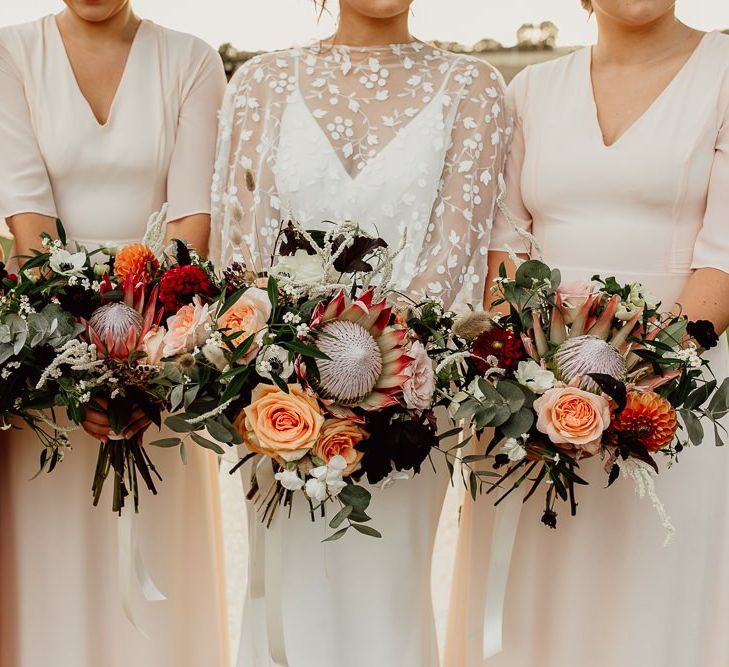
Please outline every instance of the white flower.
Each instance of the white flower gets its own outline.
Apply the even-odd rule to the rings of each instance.
[[[256,360],[256,371],[261,377],[273,380],[272,375],[274,374],[285,380],[291,376],[294,371],[294,367],[289,358],[289,352],[280,346],[276,345],[271,345],[264,348],[261,354],[259,354]]]
[[[652,309],[656,308],[659,302],[658,298],[640,283],[633,283],[630,287],[630,292],[627,299],[621,299],[616,312],[616,318],[625,321],[630,319],[643,308]]]
[[[553,372],[542,368],[536,361],[532,360],[518,362],[518,367],[515,373],[515,377],[518,382],[536,394],[542,394],[554,386],[555,377]]]
[[[87,258],[85,252],[71,253],[63,248],[52,252],[49,263],[54,272],[66,276],[71,276],[79,274],[83,269],[86,263]]]
[[[526,449],[523,446],[520,441],[514,438],[506,438],[502,444],[502,452],[507,455],[510,461],[515,462],[521,461],[526,457],[527,453]]]
[[[284,471],[279,472],[274,475],[275,479],[287,490],[292,491],[298,491],[304,487],[304,481],[299,476],[296,470],[285,469]]]
[[[322,503],[329,496],[336,497],[346,485],[342,478],[343,472],[347,467],[347,463],[343,456],[338,455],[333,457],[328,464],[314,468],[309,473],[311,479],[307,480],[305,487],[306,494],[312,499]]]
[[[299,249],[293,256],[282,256],[278,258],[278,263],[269,271],[272,275],[277,276],[285,274],[298,283],[321,283],[325,282],[325,273],[323,264],[321,258],[316,254],[310,255],[304,250]]]
[[[99,263],[94,265],[94,272],[97,277],[103,278],[105,275],[110,273],[110,265],[107,263]]]

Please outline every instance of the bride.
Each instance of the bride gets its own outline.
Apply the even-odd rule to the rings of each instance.
[[[410,36],[408,25],[411,0],[340,0],[340,23],[335,35],[321,43],[258,57],[243,66],[229,87],[222,112],[213,196],[212,256],[223,265],[236,260],[257,271],[265,270],[282,220],[295,219],[306,228],[321,227],[324,220],[353,220],[396,247],[406,229],[408,244],[395,266],[396,287],[408,294],[438,296],[448,308],[464,287],[481,292],[498,180],[503,167],[507,130],[501,78],[491,66],[479,60],[443,52]],[[374,490],[371,513],[383,535],[382,541],[357,535],[326,544],[326,522],[312,524],[304,504],[295,507],[291,519],[281,512],[267,531],[252,512],[249,518],[251,567],[238,665],[243,666],[290,665],[294,667],[435,667],[438,663],[430,589],[430,569],[435,533],[449,477],[426,469],[421,475]]]

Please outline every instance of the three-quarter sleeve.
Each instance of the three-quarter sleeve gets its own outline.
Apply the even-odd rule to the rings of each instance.
[[[529,70],[525,70],[514,79],[507,90],[507,104],[513,119],[513,132],[505,170],[505,191],[502,202],[502,208],[496,212],[490,247],[491,251],[501,251],[512,250],[518,253],[529,253],[528,243],[521,237],[515,227],[528,232],[531,228],[531,216],[523,201],[521,189],[522,172],[525,159],[525,141],[522,114],[526,104],[526,81]]]
[[[195,59],[192,70],[184,83],[183,98],[180,110],[174,148],[167,178],[168,220],[173,221],[194,214],[209,214],[211,209],[210,190],[214,164],[217,127],[217,116],[224,94],[226,81],[222,60],[216,52],[206,45],[198,44],[203,51],[202,56]]]
[[[453,124],[450,143],[445,159],[440,184],[431,215],[428,235],[420,253],[417,272],[408,290],[411,294],[443,298],[448,308],[460,292],[460,300],[480,302],[486,275],[487,257],[499,182],[502,177],[510,131],[510,122],[505,107],[503,78],[486,63],[474,63],[469,60],[462,71],[458,71],[455,80],[471,82],[462,94]]]
[[[22,77],[7,47],[0,39],[0,219],[23,213],[36,213],[56,217],[56,210],[49,176],[33,128],[29,106]]]
[[[703,223],[695,242],[692,269],[707,268],[715,268],[729,274],[729,104],[723,114],[723,121],[718,133],[708,189],[706,208]],[[726,96],[729,97],[729,88]]]

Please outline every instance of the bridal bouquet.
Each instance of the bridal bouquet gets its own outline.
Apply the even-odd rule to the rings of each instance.
[[[4,406],[9,406],[33,425],[42,424],[35,429],[44,445],[40,457],[40,470],[52,470],[69,444],[67,433],[88,419],[90,413],[107,417],[112,431],[99,436],[101,442],[92,487],[94,506],[99,502],[104,483],[111,473],[113,484],[112,510],[120,513],[128,496],[132,495],[135,511],[139,505],[139,476],[150,491],[156,493],[155,479],[161,480],[142,442],[148,423],[161,424],[161,413],[168,408],[169,387],[181,376],[177,368],[185,363],[186,345],[169,326],[180,318],[183,306],[193,308],[220,289],[210,265],[178,241],[174,258],[143,243],[129,245],[118,250],[106,249],[91,251],[67,242],[62,225],[58,224],[58,240],[43,236],[43,249],[28,260],[18,280],[5,278],[0,313],[0,369],[5,381],[0,384]],[[55,413],[63,409],[74,426],[60,426]],[[38,411],[45,409],[50,410],[51,418]]]
[[[462,351],[460,382],[452,396],[451,413],[455,420],[464,420],[479,433],[489,426],[495,430],[484,452],[463,457],[464,473],[474,496],[482,486],[501,493],[498,503],[520,486],[527,485],[526,499],[540,489],[545,495],[544,524],[556,528],[556,501],[568,501],[573,515],[577,511],[576,487],[587,483],[579,474],[585,461],[603,466],[609,487],[622,475],[633,479],[640,494],[648,494],[670,535],[673,526],[654,492],[652,473],[658,473],[658,455],[672,464],[687,447],[701,444],[704,438],[703,420],[712,425],[717,444],[722,444],[720,419],[729,411],[729,381],[718,387],[701,352],[716,345],[718,339],[711,323],[660,312],[658,303],[641,284],[620,285],[612,278],[594,277],[590,285],[562,285],[559,272],[534,259],[520,264],[514,280],[508,280],[503,266],[495,288],[496,304],[507,304],[510,313],[502,317],[475,313],[456,323],[455,338]],[[488,460],[493,464],[487,469],[477,463]]]
[[[240,264],[230,266],[223,276],[229,294],[203,311],[201,305],[191,317],[201,338],[189,366],[181,369],[183,378],[174,388],[173,409],[193,390],[195,398],[187,402],[185,413],[168,418],[167,424],[176,431],[201,440],[206,425],[211,436],[225,443],[243,442],[249,452],[236,467],[253,458],[250,500],[256,501],[263,521],[269,524],[278,507],[291,505],[296,495],[303,495],[313,518],[331,502],[340,508],[329,520],[335,532],[329,539],[339,539],[351,527],[363,534],[379,537],[379,532],[367,525],[371,495],[361,480],[383,485],[418,472],[438,440],[432,408],[438,383],[448,384],[450,377],[438,378],[434,370],[453,321],[436,301],[398,305],[389,286],[394,255],[383,240],[366,234],[354,224],[333,225],[329,231],[307,231],[290,224],[281,230],[270,269],[255,272]],[[184,335],[195,335],[186,324]]]

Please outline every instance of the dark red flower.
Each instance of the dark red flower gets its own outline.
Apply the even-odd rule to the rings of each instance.
[[[160,281],[159,301],[168,313],[175,313],[182,307],[191,303],[195,294],[204,297],[211,297],[214,292],[214,287],[209,277],[200,267],[193,265],[175,267],[165,272]]]
[[[526,354],[520,338],[510,331],[494,327],[478,336],[474,342],[472,351],[476,365],[483,373],[493,366],[486,360],[493,356],[497,361],[497,366],[508,371],[514,371]]]

